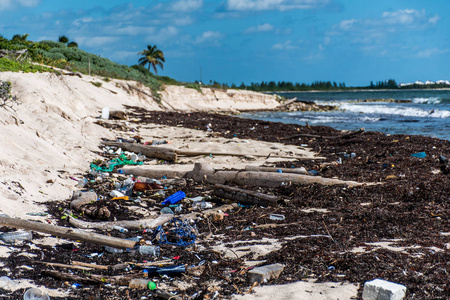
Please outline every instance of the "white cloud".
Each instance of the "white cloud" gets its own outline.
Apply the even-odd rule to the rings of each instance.
[[[159,32],[155,32],[147,36],[145,39],[151,43],[164,43],[172,39],[178,35],[178,31],[176,27],[172,26],[167,26],[169,27],[162,28]]]
[[[170,7],[171,10],[174,11],[185,12],[189,12],[194,11],[200,9],[203,5],[203,0],[180,0],[182,1],[177,1],[173,3]]]
[[[5,10],[13,9],[19,7],[33,7],[37,6],[40,2],[40,0],[0,0],[0,11]]]
[[[420,51],[417,53],[417,57],[422,58],[429,58],[432,56],[437,55],[444,54],[449,52],[449,50],[444,50],[437,48],[428,48],[430,49],[425,49]]]
[[[207,44],[212,46],[216,46],[219,45],[219,40],[223,37],[222,33],[213,31],[207,31],[202,34],[202,35],[197,37],[194,42],[196,44]]]
[[[331,2],[330,0],[227,0],[226,5],[226,9],[234,11],[242,11],[253,10],[257,11],[270,10],[278,10],[282,11],[300,9],[311,9],[325,6]]]
[[[292,42],[293,41],[289,40],[283,43],[278,43],[272,46],[272,50],[279,50],[283,51],[288,50],[294,50],[300,48],[292,44]]]
[[[274,30],[274,29],[273,25],[269,24],[270,23],[266,23],[253,27],[248,28],[243,32],[247,34],[262,32],[270,32]]]
[[[118,40],[118,37],[110,36],[96,36],[92,37],[86,36],[81,36],[79,37],[74,37],[74,40],[80,45],[96,48],[99,47],[103,47],[107,45],[115,44]]]
[[[408,51],[401,48],[400,44],[407,47],[411,50],[417,44],[412,42],[412,38],[419,36],[419,32],[430,28],[436,25],[440,18],[436,15],[432,17],[428,16],[424,10],[405,9],[396,11],[384,12],[377,18],[353,19],[343,20],[332,27],[326,34],[324,41],[326,45],[333,43],[333,41],[339,38],[346,41],[346,43],[351,43],[357,45],[362,51],[375,53],[379,55],[387,54],[389,49],[397,48],[396,51]],[[412,44],[407,44],[410,39]]]

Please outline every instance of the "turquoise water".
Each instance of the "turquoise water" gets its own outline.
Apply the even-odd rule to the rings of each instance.
[[[391,91],[365,91],[343,92],[316,92],[278,93],[288,99],[296,97],[301,101],[310,101],[320,104],[337,105],[341,110],[326,112],[281,112],[243,113],[241,117],[304,125],[320,125],[329,126],[341,130],[357,130],[363,127],[370,131],[377,131],[389,134],[423,135],[450,140],[450,90],[395,90]],[[409,102],[383,102],[371,101],[371,99],[383,99],[406,100]],[[368,100],[363,102],[360,100]]]

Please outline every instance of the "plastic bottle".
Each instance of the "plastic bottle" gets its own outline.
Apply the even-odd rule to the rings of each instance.
[[[104,107],[102,110],[101,118],[106,120],[109,119],[109,107]]]
[[[109,246],[104,246],[104,248],[107,252],[112,253],[123,253],[124,251],[123,249],[111,247]]]
[[[114,227],[113,225],[113,229],[117,230],[123,233],[126,232],[128,232],[128,229],[120,226],[115,225]]]
[[[138,252],[141,254],[145,255],[160,256],[160,248],[159,246],[145,245],[142,245],[134,247],[131,249]]]
[[[32,233],[28,231],[13,231],[15,232],[10,232],[4,233],[0,235],[0,239],[4,241],[6,243],[13,243],[16,241],[22,241],[31,240],[32,238]]]
[[[270,219],[273,220],[285,220],[285,216],[281,214],[270,214]]]
[[[136,289],[146,289],[155,290],[156,288],[156,284],[152,281],[147,280],[149,279],[132,279],[129,284],[129,288]]]
[[[174,276],[179,275],[186,272],[186,270],[185,265],[175,265],[177,266],[165,267],[153,267],[147,268],[148,274],[148,276],[157,274],[158,275],[163,275]]]
[[[166,198],[161,204],[164,205],[171,203],[169,204],[174,204],[180,201],[187,196],[186,195],[183,191],[179,191],[175,193]]]

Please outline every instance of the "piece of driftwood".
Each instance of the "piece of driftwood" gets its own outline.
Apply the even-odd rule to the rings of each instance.
[[[112,230],[116,226],[123,227],[129,229],[135,229],[137,230],[145,228],[151,229],[161,225],[169,221],[173,218],[173,215],[168,214],[164,214],[152,219],[132,220],[115,221],[107,222],[91,222],[83,221],[69,216],[69,223],[75,227],[85,229],[93,229]]]
[[[164,291],[160,289],[155,289],[152,293],[154,296],[168,300],[182,300],[182,298],[176,295],[170,293],[166,291]]]
[[[57,279],[66,281],[70,281],[86,283],[93,284],[99,284],[103,283],[102,279],[100,278],[89,278],[83,277],[73,274],[55,271],[53,270],[43,270],[42,273],[43,275],[50,276]]]
[[[95,264],[91,263],[86,263],[78,261],[72,261],[72,265],[75,266],[79,266],[93,269],[108,270],[108,266]]]
[[[216,208],[208,209],[203,211],[188,213],[190,214],[185,214],[180,216],[180,219],[184,220],[191,219],[195,220],[202,217],[208,218],[206,217],[214,216],[221,213],[237,208],[239,206],[235,203],[231,203],[233,204],[228,204],[220,206]]]
[[[323,157],[313,157],[315,158],[296,156],[269,154],[237,153],[223,152],[201,151],[190,151],[178,150],[164,147],[156,146],[143,145],[134,143],[125,143],[109,141],[102,141],[102,145],[119,147],[125,150],[138,153],[141,153],[148,157],[152,157],[169,161],[175,161],[178,156],[186,156],[190,157],[195,156],[207,156],[211,155],[216,156],[236,156],[241,157],[245,156],[262,157],[268,157],[288,159],[304,160],[321,159],[326,159]]]
[[[68,239],[76,240],[80,240],[100,245],[126,249],[135,246],[135,242],[123,239],[90,232],[83,231],[78,229],[59,226],[41,223],[39,222],[13,218],[0,216],[0,226],[5,226],[45,233]]]
[[[163,147],[155,146],[151,146],[143,145],[135,143],[126,143],[107,141],[102,141],[101,144],[108,146],[113,146],[118,147],[124,150],[137,153],[141,153],[147,157],[155,158],[164,160],[169,161],[175,161],[177,158],[177,153],[172,149]]]
[[[253,191],[220,184],[216,184],[214,187],[214,194],[220,197],[233,200],[243,204],[258,205],[267,206],[272,205],[276,205],[278,200],[280,199],[279,197],[265,194]]]
[[[277,172],[281,171],[281,173],[285,173],[304,174],[308,174],[307,170],[304,168],[282,168],[268,167],[264,167],[248,165],[245,168],[246,171],[268,172]]]
[[[365,130],[365,128],[361,128],[361,129],[357,131],[335,136],[324,136],[308,134],[298,134],[287,137],[281,138],[278,139],[280,140],[287,140],[302,137],[313,138],[328,139],[347,138],[351,137],[355,135],[363,133]]]
[[[81,270],[90,271],[94,269],[95,268],[83,266],[77,265],[73,265],[58,263],[49,262],[37,261],[33,261],[33,263],[43,264],[47,266],[64,268],[65,269],[77,269]]]
[[[349,186],[358,186],[364,184],[353,181],[341,181],[343,180],[325,178],[318,176],[313,176],[298,174],[275,173],[267,172],[237,171],[216,171],[207,164],[205,163],[195,163],[193,171],[189,172],[185,175],[186,178],[190,178],[197,182],[204,182],[214,184],[224,184],[227,182],[231,182],[240,185],[256,186],[277,187],[287,184],[312,184],[316,183],[326,185],[334,185],[341,184]]]

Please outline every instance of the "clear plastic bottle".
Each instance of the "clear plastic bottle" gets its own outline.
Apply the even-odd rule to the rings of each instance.
[[[147,255],[158,256],[156,257],[160,256],[160,248],[159,246],[145,245],[141,245],[133,248],[133,249],[141,254]]]
[[[32,233],[29,231],[13,231],[15,232],[10,232],[4,233],[0,235],[0,239],[4,241],[6,243],[13,243],[16,241],[27,241],[32,239]]]
[[[132,289],[147,289],[154,290],[156,289],[156,285],[154,282],[147,279],[132,279],[129,284],[129,288]]]

